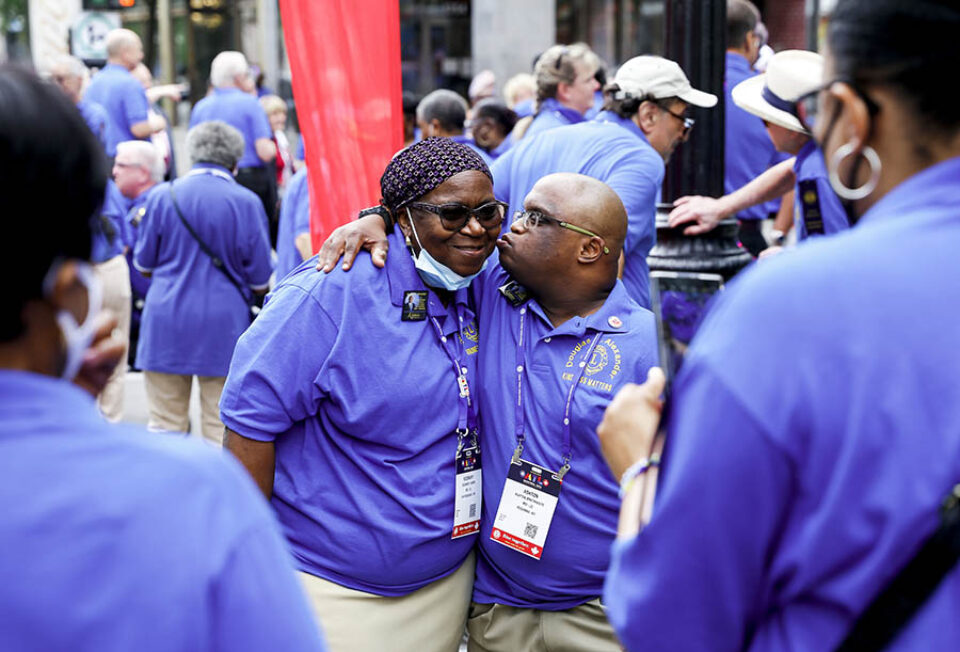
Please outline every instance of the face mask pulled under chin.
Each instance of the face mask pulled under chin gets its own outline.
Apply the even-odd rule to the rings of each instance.
[[[79,325],[71,312],[65,309],[57,310],[56,319],[64,339],[66,348],[65,361],[61,376],[65,380],[72,381],[79,371],[85,354],[92,343],[96,332],[96,321],[102,307],[102,289],[89,264],[81,262],[75,262],[77,277],[87,290],[88,306],[87,313],[83,323]],[[57,274],[61,266],[56,262],[48,273],[44,282],[44,290],[47,297],[52,297]]]
[[[410,225],[420,250],[420,254],[415,256],[415,266],[422,280],[427,286],[454,291],[468,287],[474,278],[486,268],[489,259],[485,259],[478,272],[468,276],[461,276],[432,257],[423,246],[419,240],[409,208],[406,208]]]

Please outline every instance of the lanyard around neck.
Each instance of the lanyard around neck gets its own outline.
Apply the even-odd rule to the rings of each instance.
[[[233,176],[223,170],[215,168],[195,168],[188,172],[187,176],[206,175],[213,175],[227,180],[232,182],[236,182]]]
[[[460,354],[464,348],[456,346],[457,336],[448,337],[444,334],[437,319],[431,315],[430,320],[433,325],[439,339],[441,347],[453,365],[457,380],[458,398],[458,422],[457,431],[461,448],[464,440],[468,435],[473,437],[476,444],[477,419],[475,406],[469,388],[469,383],[467,377],[467,368],[461,361]],[[458,333],[462,330],[463,318],[462,307],[457,305],[456,310],[459,323],[458,328]],[[453,350],[450,345],[450,339],[454,339]]]
[[[520,309],[520,318],[519,335],[516,358],[517,386],[517,400],[515,408],[515,435],[517,443],[511,462],[518,463],[523,450],[523,444],[525,440],[525,414],[523,410],[523,377],[526,370],[525,339],[525,321],[529,303]],[[572,452],[571,420],[570,412],[575,392],[602,333],[598,331],[591,340],[585,354],[580,360],[578,370],[567,394],[562,423],[563,445],[562,453],[563,457],[563,463],[557,474],[558,478],[562,480],[565,474],[569,471]]]

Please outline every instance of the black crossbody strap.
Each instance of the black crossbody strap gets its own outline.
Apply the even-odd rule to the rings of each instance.
[[[941,522],[939,526],[902,570],[892,579],[867,607],[858,619],[846,638],[837,649],[838,652],[859,652],[884,649],[910,621],[960,559],[960,485],[958,483],[944,501],[941,510]]]
[[[169,187],[169,191],[173,206],[180,220],[205,254],[209,257],[214,267],[224,274],[224,275],[234,286],[240,293],[246,303],[250,304],[250,299],[243,287],[230,273],[227,269],[222,259],[204,242],[186,219],[181,210],[177,201],[174,189],[174,182],[170,182]]]

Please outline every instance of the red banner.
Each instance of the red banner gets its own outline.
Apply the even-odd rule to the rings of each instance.
[[[380,196],[379,179],[386,164],[403,143],[402,90],[400,58],[399,3],[395,0],[280,0],[279,4],[299,125],[306,146],[311,212],[311,233],[315,251],[333,228],[354,218],[359,209],[376,204]]]

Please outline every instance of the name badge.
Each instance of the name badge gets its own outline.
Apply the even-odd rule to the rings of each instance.
[[[403,296],[401,321],[425,321],[427,314],[427,292],[423,291],[405,291]]]
[[[510,464],[490,539],[535,559],[541,558],[548,533],[558,503],[562,480],[558,479],[555,472],[544,469],[520,458],[519,462]]]
[[[456,486],[452,540],[479,533],[482,498],[482,475],[480,451],[479,447],[473,446],[459,451],[456,457]]]

